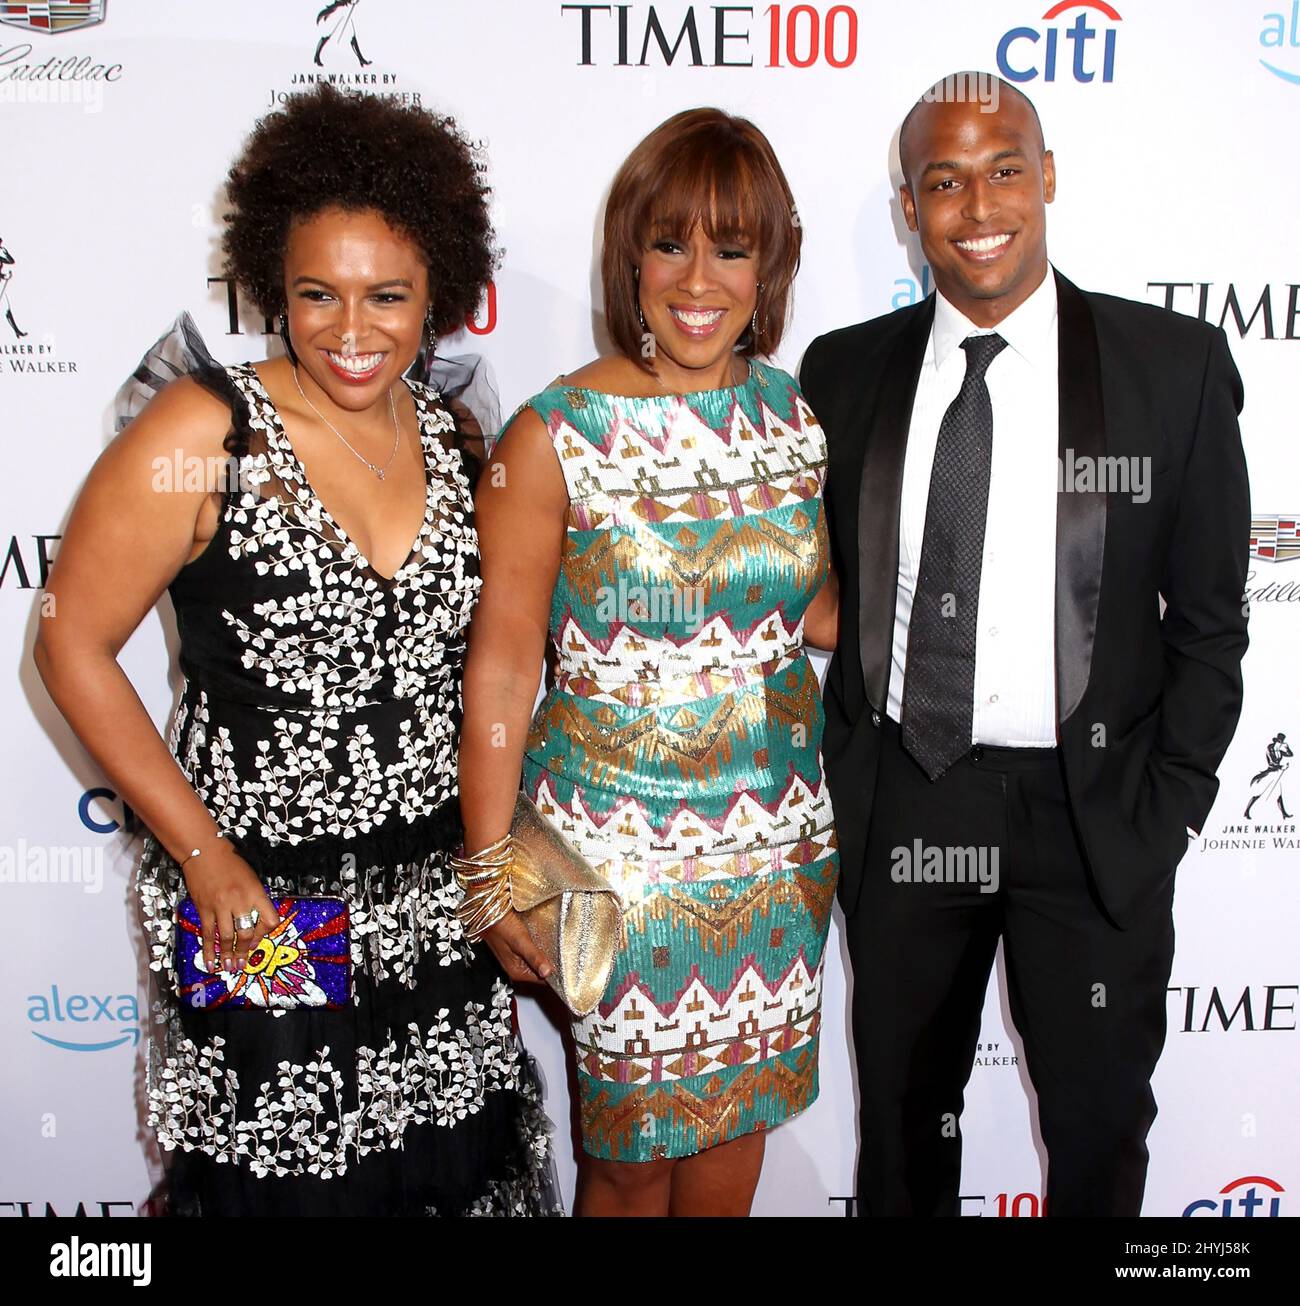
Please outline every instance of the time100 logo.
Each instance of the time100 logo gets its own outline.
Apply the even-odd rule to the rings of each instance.
[[[835,4],[824,11],[812,4],[770,5],[758,12],[752,5],[690,5],[682,18],[662,16],[656,4],[560,4],[561,16],[578,15],[575,29],[580,39],[579,66],[607,65],[629,67],[682,64],[687,66],[750,67],[755,65],[754,48],[762,39],[766,27],[767,68],[807,68],[819,65],[840,69],[854,65],[858,48],[858,16],[853,5]]]

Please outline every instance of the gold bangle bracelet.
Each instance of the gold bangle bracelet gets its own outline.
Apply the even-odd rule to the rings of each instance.
[[[449,861],[463,894],[462,900],[456,910],[468,942],[475,942],[500,921],[512,908],[510,892],[510,868],[513,860],[512,835],[508,832],[473,855],[451,854]]]

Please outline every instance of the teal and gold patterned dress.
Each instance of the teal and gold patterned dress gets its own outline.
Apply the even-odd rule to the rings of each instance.
[[[838,867],[831,803],[821,770],[823,713],[816,675],[802,647],[803,613],[828,574],[828,544],[821,494],[826,464],[825,438],[792,377],[776,368],[755,366],[740,386],[661,397],[623,397],[557,384],[528,401],[548,428],[570,495],[566,537],[549,619],[557,676],[534,718],[524,758],[523,785],[540,809],[610,881],[624,900],[625,940],[603,1000],[590,1016],[574,1023],[584,1149],[596,1157],[626,1161],[681,1157],[786,1120],[816,1098],[823,956]]]

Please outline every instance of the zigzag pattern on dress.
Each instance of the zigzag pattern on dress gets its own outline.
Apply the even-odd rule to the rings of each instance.
[[[788,1053],[816,1042],[821,1026],[820,993],[816,993],[816,1008],[806,1014],[760,1027],[756,1021],[735,1020],[728,1023],[741,1030],[713,1036],[696,1022],[683,1035],[676,1020],[654,1026],[653,1035],[658,1044],[669,1030],[678,1037],[674,1046],[657,1046],[651,1052],[649,1039],[624,1038],[628,1051],[618,1055],[578,1042],[579,1068],[590,1079],[617,1084],[632,1084],[685,1079],[765,1061],[774,1055]],[[619,1030],[625,1034],[635,1029],[635,1024]]]
[[[717,956],[742,948],[744,940],[755,931],[759,916],[770,919],[779,908],[803,909],[817,922],[828,920],[834,895],[834,881],[829,878],[800,874],[776,877],[770,884],[764,877],[751,877],[738,892],[722,880],[709,885],[707,900],[677,888],[651,895],[629,905],[628,928],[661,926],[655,930],[656,937],[674,937],[686,932],[700,951]],[[747,964],[755,964],[746,953]]]
[[[810,472],[824,474],[826,455],[821,429],[797,390],[786,392],[791,411],[785,417],[761,397],[757,401],[757,423],[737,397],[715,426],[703,414],[700,403],[680,397],[642,401],[557,387],[532,401],[543,417],[565,473],[571,500],[601,504],[605,512],[617,512],[619,500],[685,495],[717,489],[737,491],[762,484],[778,484],[783,477],[798,478]],[[723,494],[722,502],[735,503],[730,494]]]
[[[648,636],[629,622],[613,622],[604,638],[584,628],[581,616],[566,608],[553,619],[557,642],[559,674],[568,677],[586,677],[612,692],[627,684],[646,683],[657,686],[698,673],[730,668],[738,678],[748,677],[759,664],[779,659],[789,660],[801,654],[803,614],[791,626],[777,608],[747,631],[737,631],[730,617],[721,613],[702,622],[699,631],[678,645],[669,634],[663,639]]]
[[[720,694],[697,702],[643,710],[601,703],[590,709],[571,696],[554,696],[537,720],[527,746],[541,750],[543,733],[558,732],[567,742],[566,753],[573,763],[570,774],[590,786],[615,789],[621,776],[642,768],[670,773],[676,780],[701,783],[719,779],[723,767],[762,768],[764,764],[754,759],[753,741],[760,753],[772,730],[801,726],[809,732],[820,707],[818,686],[814,677],[801,677],[796,691],[788,694],[765,683],[764,691]]]
[[[780,1056],[742,1068],[732,1077],[715,1072],[696,1089],[681,1079],[636,1086],[623,1093],[607,1081],[590,1080],[584,1084],[580,1110],[583,1134],[596,1133],[607,1143],[612,1160],[656,1156],[655,1136],[683,1136],[690,1139],[692,1152],[715,1146],[741,1134],[777,1123],[805,1109],[816,1095],[816,1039],[787,1058]]]
[[[709,984],[698,962],[693,962],[683,983],[673,983],[660,997],[649,979],[636,972],[622,976],[595,1011],[578,1023],[574,1033],[579,1046],[595,1045],[593,1036],[629,1029],[636,1033],[622,1052],[636,1054],[631,1044],[644,1036],[633,1028],[640,1022],[660,1036],[679,1033],[681,1046],[676,1050],[713,1043],[729,1036],[733,1038],[757,1036],[761,1031],[803,1021],[817,1010],[820,997],[820,953],[810,958],[805,948],[798,946],[782,969],[768,976],[756,951],[742,952],[743,962],[728,972],[727,983]]]
[[[819,753],[823,716],[816,674],[803,649],[804,614],[827,576],[829,548],[821,491],[826,469],[825,438],[790,376],[755,366],[742,385],[684,396],[626,397],[555,385],[530,402],[550,432],[569,497],[566,534],[549,622],[556,674],[525,742],[523,785],[542,813],[609,882],[623,902],[623,940],[606,993],[592,1015],[575,1023],[585,1148],[597,1156],[636,1160],[682,1155],[795,1115],[815,1097],[823,955],[838,869],[832,810]]]
[[[636,860],[638,875],[664,875],[667,868],[690,859],[712,858],[716,875],[722,872],[726,860],[745,855],[774,869],[798,867],[806,853],[802,841],[833,836],[833,813],[826,787],[793,774],[774,801],[768,804],[748,790],[733,791],[725,797],[726,809],[719,818],[709,819],[681,800],[662,822],[655,822],[644,801],[634,794],[619,795],[605,812],[588,802],[589,792],[575,785],[571,801],[562,801],[555,792],[550,775],[542,775],[532,796],[540,811],[567,839],[591,850],[585,854],[600,862],[606,876],[619,873],[614,864],[622,853]],[[755,830],[764,830],[766,837],[760,849],[755,845]],[[831,842],[825,854],[835,849]]]

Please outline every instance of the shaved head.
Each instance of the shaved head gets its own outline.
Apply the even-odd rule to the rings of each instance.
[[[899,152],[903,183],[910,184],[913,178],[913,169],[917,165],[916,146],[918,131],[928,114],[944,104],[978,102],[982,112],[995,113],[1004,97],[1010,97],[1029,112],[1032,118],[1040,155],[1045,152],[1045,141],[1038,112],[1032,101],[1015,86],[1001,78],[985,72],[962,71],[948,75],[924,91],[904,118],[899,135]]]
[[[938,82],[919,98],[900,129],[900,160],[904,175],[898,198],[908,229],[917,233],[937,291],[972,322],[988,328],[1003,320],[1041,284],[1048,272],[1045,207],[1055,199],[1056,161],[1045,145],[1040,121],[1031,101],[1016,88],[988,73],[957,73]]]

